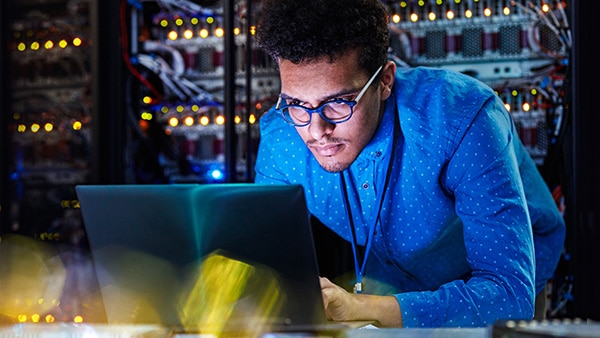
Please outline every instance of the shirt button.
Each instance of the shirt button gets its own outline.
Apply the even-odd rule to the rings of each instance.
[[[366,190],[367,189],[369,188],[369,184],[370,183],[366,182],[362,184],[362,188]]]
[[[376,151],[375,154],[376,157],[381,157],[382,153],[382,151]]]

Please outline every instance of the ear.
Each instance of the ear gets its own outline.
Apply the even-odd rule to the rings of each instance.
[[[396,64],[392,61],[388,61],[384,66],[382,70],[381,85],[380,89],[381,91],[381,99],[386,100],[390,96],[392,88],[394,83],[396,70]]]

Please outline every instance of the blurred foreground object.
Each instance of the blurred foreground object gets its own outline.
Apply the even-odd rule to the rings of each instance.
[[[12,323],[28,321],[47,321],[42,317],[59,304],[66,278],[66,270],[60,258],[50,244],[19,235],[7,235],[0,238],[0,294],[0,323]]]

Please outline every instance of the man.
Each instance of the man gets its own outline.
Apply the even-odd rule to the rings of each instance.
[[[255,169],[257,183],[300,184],[304,187],[310,212],[329,228],[352,244],[356,276],[353,293],[346,285],[338,286],[326,278],[320,278],[326,313],[333,320],[372,320],[382,327],[486,326],[499,319],[532,319],[534,299],[554,272],[563,246],[565,231],[564,223],[539,172],[519,140],[509,113],[491,89],[466,75],[428,68],[400,69],[387,59],[388,33],[385,7],[377,0],[266,0],[258,16],[258,44],[277,61],[281,80],[281,92],[276,106],[261,118],[261,141]]]

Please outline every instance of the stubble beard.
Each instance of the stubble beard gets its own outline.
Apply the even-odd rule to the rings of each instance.
[[[326,171],[330,173],[336,173],[341,172],[349,167],[349,165],[348,164],[344,164],[337,161],[336,161],[329,163],[325,163],[319,162],[322,168]]]

